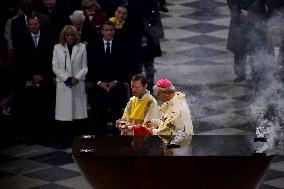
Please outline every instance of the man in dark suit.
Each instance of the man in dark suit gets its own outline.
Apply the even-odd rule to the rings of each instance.
[[[20,0],[20,7],[23,11],[23,15],[21,15],[12,21],[12,31],[11,29],[12,37],[12,41],[15,52],[16,53],[18,47],[19,47],[24,44],[22,43],[25,37],[29,34],[27,18],[32,15],[34,15],[38,17],[40,21],[40,27],[41,31],[42,31],[48,35],[52,36],[52,29],[49,18],[45,15],[39,13],[34,10],[34,5],[32,0]]]
[[[53,117],[54,101],[53,79],[53,75],[51,63],[53,46],[52,45],[51,38],[47,36],[44,32],[40,30],[40,22],[38,17],[34,16],[30,16],[28,19],[28,30],[29,32],[26,38],[22,40],[23,43],[21,47],[17,49],[18,53],[17,55],[21,63],[19,63],[18,68],[22,74],[20,75],[22,82],[24,85],[19,92],[18,97],[20,96],[20,112],[27,123],[28,126],[27,133],[32,139],[38,138],[39,135],[41,139],[40,133],[43,129],[47,129],[51,125],[51,121]]]
[[[102,36],[99,40],[90,41],[88,48],[88,60],[89,72],[88,79],[92,82],[94,86],[90,101],[94,115],[95,125],[95,131],[100,134],[105,134],[108,122],[113,122],[113,134],[119,133],[114,126],[114,122],[121,117],[123,112],[122,110],[125,106],[127,101],[127,91],[125,87],[125,82],[127,81],[128,65],[125,56],[126,51],[124,49],[124,45],[117,39],[113,39],[115,32],[115,28],[113,22],[108,21],[104,23],[101,30]]]

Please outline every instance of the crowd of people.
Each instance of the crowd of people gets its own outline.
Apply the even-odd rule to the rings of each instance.
[[[154,65],[155,57],[162,56],[160,41],[164,36],[163,28],[159,11],[168,12],[165,0],[55,0],[12,0],[0,8],[0,27],[1,31],[0,44],[0,74],[1,78],[0,107],[3,115],[11,115],[14,120],[21,120],[27,128],[17,128],[22,135],[27,135],[31,138],[41,138],[38,134],[50,131],[53,125],[60,138],[66,135],[66,131],[77,134],[91,131],[97,134],[120,134],[120,130],[115,127],[116,121],[122,118],[134,124],[142,124],[150,130],[152,134],[176,134],[181,131],[187,135],[193,133],[190,112],[185,102],[183,94],[175,92],[173,85],[167,81],[161,81],[154,86],[154,75],[156,71]],[[246,80],[246,63],[250,63],[252,67],[252,79],[257,88],[265,87],[269,80],[267,72],[275,71],[279,73],[284,61],[284,42],[282,34],[278,43],[270,35],[273,31],[269,24],[275,15],[280,15],[280,20],[284,21],[284,0],[227,0],[228,6],[231,12],[231,18],[227,48],[234,53],[234,70],[236,77],[233,82],[241,82]],[[151,95],[153,88],[157,90],[159,98],[164,103],[158,111],[156,99]],[[178,114],[167,107],[177,101],[183,113]],[[277,57],[279,65],[279,70],[272,69],[273,57]],[[172,120],[177,116],[186,117],[187,122],[182,119]],[[145,80],[140,78],[141,73],[145,73]],[[132,90],[134,97],[129,98]],[[86,127],[92,125],[92,129]],[[279,23],[281,29],[283,24]],[[162,117],[157,115],[161,113]]]
[[[45,132],[49,132],[54,124],[60,139],[68,132],[79,134],[92,131],[98,134],[104,134],[109,125],[114,125],[116,120],[121,117],[130,95],[130,84],[132,76],[144,72],[151,90],[154,84],[154,58],[162,55],[159,41],[164,35],[159,11],[167,12],[166,1],[146,0],[114,0],[110,1],[96,0],[69,1],[59,0],[21,0],[11,1],[1,8],[1,43],[0,64],[2,73],[0,101],[1,111],[17,120],[21,120],[26,127],[19,130],[20,134],[36,140]],[[120,133],[114,126],[111,130],[112,134]],[[86,128],[87,122],[91,122],[94,128]],[[92,116],[92,121],[87,118]]]

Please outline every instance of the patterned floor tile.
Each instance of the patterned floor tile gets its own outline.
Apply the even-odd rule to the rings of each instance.
[[[178,52],[178,54],[186,55],[187,56],[193,58],[204,58],[220,55],[225,54],[228,52],[219,50],[203,47],[195,47],[197,48],[188,49],[190,50],[182,51]]]
[[[212,123],[219,125],[221,125],[227,128],[246,123],[250,121],[251,120],[247,117],[236,114],[230,113],[223,113],[225,114],[220,114],[213,116],[205,118],[203,118],[199,121],[213,122]]]
[[[228,27],[226,26],[219,25],[208,23],[196,23],[198,24],[194,24],[186,26],[180,27],[180,29],[181,29],[193,32],[200,33],[207,33],[214,32],[220,30],[228,29]]]
[[[200,10],[209,10],[209,11],[218,7],[223,6],[227,6],[227,4],[223,2],[219,2],[208,0],[200,0],[202,1],[198,1],[187,3],[182,4],[183,6],[187,6],[196,8]]]
[[[226,29],[221,29],[217,31],[214,31],[206,33],[208,35],[216,37],[226,39],[227,41],[228,34],[228,30]],[[226,44],[228,43],[224,43],[223,49],[226,50]]]
[[[4,171],[10,173],[17,174],[17,175],[31,172],[40,170],[49,168],[51,166],[49,166],[45,164],[29,160],[25,159],[19,159],[21,160],[12,161],[5,163],[1,164],[0,169],[2,171]]]
[[[225,128],[223,129],[217,129],[204,132],[198,133],[198,135],[235,135],[243,131],[240,130],[231,128]]]
[[[279,171],[284,172],[284,161],[280,161],[280,162],[273,163],[270,165],[270,169],[276,170]]]
[[[191,110],[192,118],[195,119],[200,119],[208,117],[213,116],[224,113],[224,112],[217,111],[213,109],[208,108],[204,108],[202,109],[193,109]]]
[[[184,38],[192,36],[198,35],[198,34],[194,32],[190,32],[185,30],[179,29],[174,29],[174,31],[175,32],[171,32],[173,29],[167,29],[163,30],[165,31],[165,38],[169,40],[172,40]]]
[[[284,161],[284,156],[277,155],[273,157],[272,162],[273,163],[281,162]]]
[[[219,66],[213,65],[184,65],[178,66],[180,65],[175,65],[174,70],[172,66],[165,64],[156,65],[157,70],[158,69],[163,69],[163,72],[156,73],[155,79],[156,78],[167,78],[178,84],[182,84],[203,85],[210,84],[215,83],[221,82],[219,83],[231,81],[233,80],[233,78],[230,74],[232,68],[230,66],[224,65],[217,65]],[[204,75],[208,75],[205,79]],[[197,58],[193,58],[193,60],[195,59]],[[177,75],[179,76],[177,79]]]
[[[210,106],[211,108],[219,111],[223,111],[223,112],[236,114],[236,110],[237,111],[240,109],[238,108],[243,108],[242,109],[250,105],[247,103],[243,103],[241,104],[237,101],[229,99],[225,99],[227,100],[217,101],[213,103],[208,104],[205,106]],[[239,115],[247,117],[249,115],[239,113]]]
[[[215,8],[215,11],[223,14],[224,15],[228,15],[230,18],[231,13],[227,6],[221,6],[223,7],[219,7]],[[229,25],[228,23],[227,26]],[[224,0],[220,0],[222,1]]]
[[[170,14],[160,13],[160,17],[163,19],[170,17],[172,16]]]
[[[171,2],[167,1],[166,3],[166,7],[172,6],[175,5],[175,2]]]
[[[177,4],[173,6],[169,6],[168,8],[169,10],[169,14],[171,14],[175,16],[175,17],[179,17],[180,15],[191,14],[195,12],[196,10],[197,9],[193,8],[182,6],[178,4]]]
[[[255,133],[256,129],[256,125],[252,123],[248,122],[246,123],[234,126],[233,127],[233,128],[243,130],[247,132]]]
[[[254,98],[253,97],[252,95],[242,95],[244,96],[234,97],[233,99],[242,101],[251,102],[252,102]]]
[[[173,65],[178,65],[176,64],[183,65],[224,65],[224,63],[221,63],[209,60],[203,59],[196,59],[194,60],[181,63],[176,63]]]
[[[225,41],[225,39],[206,35],[199,35],[195,36],[187,38],[179,39],[179,41],[180,41],[196,44],[201,45],[205,45],[213,43],[217,43]]]
[[[56,166],[71,163],[73,162],[72,155],[72,154],[61,151],[56,151],[54,152],[53,152],[37,156],[31,157],[28,159],[35,161],[51,165]]]
[[[57,184],[68,187],[72,188],[81,189],[93,189],[85,178],[81,176],[77,177],[65,180],[63,181],[59,181],[55,183]]]
[[[0,151],[2,152],[2,153],[11,155],[15,157],[27,157],[39,154],[43,154],[48,152],[53,151],[53,149],[42,147],[44,146],[36,145],[31,145],[22,144],[14,146],[5,149]]]
[[[223,18],[215,19],[217,20],[213,20],[206,22],[209,23],[219,25],[228,26],[230,22],[230,16],[226,15],[223,15]],[[223,36],[223,38],[227,38],[227,36]],[[224,47],[226,47],[225,45]]]
[[[189,24],[194,24],[198,23],[198,21],[190,19],[179,17],[170,17],[163,19],[163,20],[162,24],[171,28],[179,28],[185,26],[187,26]]]
[[[23,176],[15,176],[6,178],[0,180],[0,188],[3,189],[29,189],[33,187],[40,186],[40,185],[47,184],[47,182],[42,180],[31,178]]]
[[[182,17],[189,18],[198,20],[203,21],[211,21],[222,18],[227,17],[229,16],[225,15],[224,15],[217,12],[200,11],[196,11],[193,13],[180,16]]]
[[[265,184],[261,184],[259,188],[257,189],[281,189],[278,187],[270,186]]]
[[[191,102],[194,103],[203,102],[201,103],[206,103],[222,100],[226,99],[225,97],[217,95],[209,94],[201,92],[202,93],[196,93],[189,91],[190,97],[192,99]]]
[[[264,183],[268,185],[276,187],[281,188],[283,189],[284,187],[284,176],[282,175],[283,178],[275,179],[265,182]]]
[[[249,89],[239,86],[235,86],[231,84],[227,84],[227,85],[212,87],[210,88],[210,92],[211,91],[215,93],[219,94],[223,96],[233,97],[237,97],[246,95],[251,92]]]
[[[263,177],[262,182],[266,183],[270,181],[270,180],[274,180],[280,178],[284,179],[283,176],[284,178],[284,172],[276,171],[277,170],[268,169],[266,172],[265,176]]]
[[[172,52],[170,53],[186,50],[197,47],[199,46],[197,44],[193,44],[185,42],[182,41],[182,39],[177,41],[176,40],[174,41],[169,41],[163,42],[164,45],[162,47],[162,51],[163,51]],[[172,64],[176,64],[174,61]]]
[[[59,185],[52,183],[48,184],[47,184],[35,187],[29,188],[32,189],[71,189],[71,188]]]
[[[27,174],[24,175],[28,177],[44,180],[46,181],[53,182],[63,180],[75,177],[81,176],[82,175],[78,172],[73,171],[61,168],[56,167],[52,168],[51,168],[35,172]]]
[[[80,172],[78,171],[80,171],[79,168],[76,163],[69,163],[71,164],[67,164],[60,166],[58,166],[58,167],[69,170],[74,171]]]
[[[195,121],[194,123],[193,121],[194,129],[194,133],[196,134],[211,130],[217,129],[221,129],[225,127],[222,126],[213,124],[214,123],[204,122]]]
[[[244,110],[236,110],[234,113],[246,116],[250,116],[251,114],[250,110],[246,109]]]
[[[157,58],[155,61],[155,65],[158,69],[159,66],[162,67],[166,68],[165,65],[169,65],[173,63],[174,61],[177,64],[182,63],[188,61],[188,57],[184,55],[172,53],[168,53],[164,55],[163,54],[163,58]],[[170,66],[171,69],[173,68]],[[175,54],[175,56],[172,55]],[[170,70],[172,71],[173,71],[173,70]]]

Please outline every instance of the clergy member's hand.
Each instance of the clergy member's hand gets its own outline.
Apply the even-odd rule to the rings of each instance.
[[[151,121],[147,121],[143,123],[144,126],[148,128],[151,128]]]
[[[33,85],[39,85],[42,80],[43,82],[43,77],[40,75],[33,75],[32,81]]]
[[[98,86],[107,91],[108,91],[109,85],[109,83],[101,82],[100,82]]]
[[[119,82],[115,80],[115,81],[110,82],[108,89],[108,91],[112,90],[117,84]]]

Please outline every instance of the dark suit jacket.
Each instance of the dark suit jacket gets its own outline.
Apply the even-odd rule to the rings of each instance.
[[[51,45],[52,40],[48,37],[46,37],[45,32],[41,31],[38,43],[38,48],[35,47],[31,34],[29,33],[26,38],[22,40],[22,45],[17,48],[17,56],[18,58],[16,67],[17,73],[16,77],[17,79],[17,89],[15,92],[15,101],[16,110],[19,114],[19,116],[23,116],[30,121],[28,124],[36,123],[38,124],[39,122],[45,124],[54,117],[54,94],[52,64],[51,60],[53,47]],[[41,82],[39,87],[27,87],[26,85],[27,81],[31,81],[33,76],[34,75],[38,74],[43,77],[43,81]]]
[[[42,84],[42,85],[46,86],[48,85],[52,85],[53,72],[52,71],[52,52],[53,48],[51,38],[47,36],[46,35],[45,33],[41,32],[40,35],[37,49],[35,46],[32,37],[30,33],[29,34],[23,41],[23,46],[19,50],[18,55],[20,59],[19,67],[18,67],[22,73],[22,75],[23,79],[25,83],[27,80],[32,80],[33,75],[37,75],[38,74],[42,76],[44,80]]]
[[[95,84],[95,86],[98,81],[109,82],[116,80],[120,82],[122,82],[127,81],[128,77],[127,75],[128,73],[128,63],[126,53],[126,51],[123,43],[117,39],[113,39],[111,51],[111,55],[109,57],[105,55],[104,43],[102,38],[98,39],[100,40],[96,40],[89,43],[87,51],[88,53],[88,65],[89,69],[88,78]]]
[[[267,30],[267,24],[266,17],[271,13],[272,9],[272,4],[267,1],[269,0],[227,0],[228,6],[231,12],[231,18],[229,30],[227,48],[231,51],[235,53],[253,52],[259,47],[270,46],[266,36]],[[246,19],[242,19],[240,16],[241,10],[247,10],[249,13]],[[263,28],[260,30],[257,28]]]
[[[24,38],[26,38],[29,32],[25,21],[25,17],[23,14],[12,21],[12,32],[11,30],[13,46],[16,52],[17,50],[17,48],[24,44],[23,43]],[[44,32],[46,35],[51,36],[52,36],[52,29],[49,18],[47,16],[37,12],[35,12],[34,15],[35,15],[39,18],[40,22],[40,30]]]
[[[110,108],[113,112],[113,119],[119,119],[122,115],[121,109],[126,106],[127,100],[127,94],[128,92],[123,83],[129,80],[128,69],[127,57],[124,53],[128,52],[124,50],[124,44],[116,39],[113,40],[111,51],[111,55],[109,57],[105,55],[104,43],[101,37],[99,40],[89,43],[87,52],[88,56],[88,74],[87,79],[94,83],[94,88],[90,94],[89,99],[90,103],[94,105],[96,112],[96,110],[105,115],[107,114],[107,109]],[[112,90],[108,92],[97,85],[98,81],[106,82],[110,82],[115,80],[119,81]],[[97,120],[102,119],[101,116],[98,116]]]

